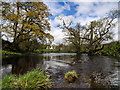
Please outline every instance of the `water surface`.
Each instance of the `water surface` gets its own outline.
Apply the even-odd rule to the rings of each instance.
[[[89,56],[86,54],[80,55],[76,55],[76,53],[51,53],[47,54],[31,55],[18,56],[3,58],[2,63],[2,68],[0,69],[2,72],[2,76],[4,76],[8,74],[17,74],[15,75],[23,74],[35,68],[45,69],[47,72],[47,73],[51,75],[51,78],[54,83],[53,87],[58,88],[66,87],[81,88],[96,88],[109,87],[118,86],[118,81],[119,74],[118,76],[119,70],[120,65],[119,67],[120,62],[117,60],[120,58],[113,58],[105,56]],[[71,84],[69,84],[65,81],[64,76],[67,71],[76,70],[78,76],[78,80]]]

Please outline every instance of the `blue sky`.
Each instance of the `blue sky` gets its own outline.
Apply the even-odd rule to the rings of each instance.
[[[104,17],[108,15],[106,14],[110,12],[109,11],[118,9],[118,3],[117,1],[119,0],[105,0],[102,2],[98,2],[101,0],[82,0],[82,3],[81,0],[69,0],[69,2],[59,2],[64,0],[60,0],[58,3],[58,0],[54,0],[52,1],[48,0],[46,3],[45,1],[43,2],[47,5],[50,10],[50,12],[52,15],[50,18],[51,29],[50,33],[54,36],[55,40],[54,40],[53,44],[58,44],[64,42],[64,40],[63,42],[65,36],[61,29],[56,26],[59,24],[61,24],[61,20],[58,18],[61,18],[65,20],[67,24],[68,23],[71,21],[73,21],[73,26],[76,23],[81,23],[82,25],[89,24],[90,21],[96,20]],[[117,32],[118,34],[117,29],[118,31],[117,26],[114,32],[116,33],[116,34],[114,38],[115,38],[116,41],[117,39]]]

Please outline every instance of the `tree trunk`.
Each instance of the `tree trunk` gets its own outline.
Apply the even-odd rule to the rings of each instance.
[[[15,23],[13,24],[15,25],[14,32],[14,38],[12,48],[13,46],[13,51],[14,51],[18,52],[19,50],[19,44],[17,38],[17,32],[18,22],[19,10],[19,2],[17,2],[17,18],[15,19],[17,19]]]
[[[81,49],[79,46],[77,48],[76,46],[77,54],[81,54]]]

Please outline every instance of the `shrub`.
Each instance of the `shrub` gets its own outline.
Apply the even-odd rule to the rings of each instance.
[[[4,77],[3,76],[2,83],[2,88],[50,88],[51,87],[51,83],[49,78],[48,78],[43,70],[34,70],[32,71],[31,71],[23,75],[19,75],[19,77],[17,77],[13,75],[8,76],[8,75]]]
[[[118,42],[112,42],[110,43],[105,45],[104,49],[100,51],[96,52],[96,54],[101,55],[114,56],[120,57],[120,43]]]
[[[70,83],[74,82],[78,77],[76,71],[74,70],[72,71],[68,71],[70,72],[65,73],[65,77],[64,78]]]

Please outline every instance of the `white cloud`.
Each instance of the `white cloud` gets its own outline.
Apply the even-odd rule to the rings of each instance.
[[[70,21],[74,21],[75,18],[74,18],[74,16],[70,15],[69,16],[65,16],[64,14],[62,14],[56,17],[55,18],[51,23],[53,23],[53,26],[57,26],[59,24],[62,25],[63,22],[62,20],[64,20],[66,24],[69,24]],[[61,19],[63,19],[61,20]]]
[[[50,9],[50,13],[53,15],[57,15],[61,13],[63,13],[61,12],[65,9],[62,8],[60,9],[61,6],[58,4],[57,3],[57,2],[52,3],[54,2],[45,2],[45,3],[48,7]]]
[[[116,42],[118,39],[119,32],[118,31],[118,22],[113,30],[114,34],[115,34],[113,38]],[[114,20],[117,21],[117,20],[118,19]]]
[[[51,25],[52,29],[51,27],[51,31],[50,33],[54,36],[55,40],[54,43],[62,43],[62,41],[65,36],[61,29],[57,27],[57,25],[62,23],[62,21],[58,18],[63,18],[68,24],[71,21],[73,21],[73,24],[79,23],[79,21],[82,25],[86,25],[85,24],[90,22],[91,21],[96,20],[102,18],[107,15],[107,14],[110,10],[117,9],[118,7],[117,3],[113,2],[103,2],[105,3],[98,2],[94,3],[96,2],[76,2],[76,0],[74,0],[74,4],[78,5],[76,9],[77,13],[76,13],[73,15],[71,15],[65,16],[64,13],[62,13],[65,9],[68,10],[73,9],[69,7],[71,6],[70,5],[64,2],[64,5],[66,6],[62,6],[57,3],[53,3],[47,2],[48,7],[51,9],[51,13],[54,15],[60,15],[58,16],[57,16],[53,19],[55,20],[50,20]],[[114,39],[117,40],[118,34],[117,36],[118,31],[117,33],[117,28],[113,29],[115,30],[114,33],[115,31],[115,35]]]
[[[66,8],[66,10],[70,10],[71,9],[69,5],[69,3],[68,5],[65,1],[64,4],[64,6],[63,6],[59,4],[57,3],[59,2],[50,2],[52,1],[48,2],[43,1],[48,7],[50,9],[50,13],[53,15],[57,15],[61,14]]]
[[[63,1],[70,2],[119,2],[119,0],[43,0],[42,1],[47,2],[65,2]],[[30,1],[36,1],[36,0],[29,0]],[[41,0],[37,0],[38,1],[41,1]],[[27,1],[27,0],[23,0],[26,1]]]
[[[52,27],[50,32],[52,36],[53,34],[54,38],[53,44],[58,44],[63,42],[64,32],[63,34],[62,29]]]
[[[119,2],[119,0],[67,0],[66,3],[67,1],[72,2]],[[63,0],[59,0],[59,2],[61,1]],[[56,0],[52,0],[54,1]]]
[[[93,6],[91,2],[83,3],[85,2],[80,2],[76,3],[76,2],[74,3],[79,5],[79,7],[78,5],[76,9],[77,13],[74,15],[79,16],[81,14],[85,15],[91,12],[89,11],[91,10]]]
[[[65,2],[64,1],[65,6],[63,8],[67,10],[71,10],[70,5]]]
[[[76,2],[74,3],[79,5],[79,7],[78,5],[76,9],[77,13],[74,15],[79,16],[81,14],[84,16],[95,16],[104,17],[106,14],[107,16],[107,14],[109,11],[118,9],[118,4],[114,2],[101,2],[103,3],[98,2],[94,3],[96,2],[85,2],[87,3],[83,2]]]

